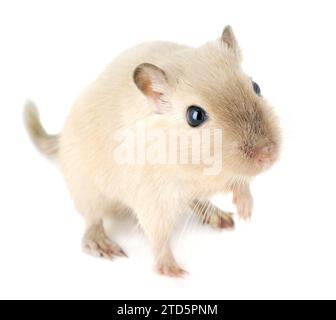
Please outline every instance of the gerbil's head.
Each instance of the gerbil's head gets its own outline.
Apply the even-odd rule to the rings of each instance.
[[[222,133],[222,162],[224,170],[235,175],[251,177],[270,167],[277,159],[280,146],[280,132],[277,119],[272,109],[263,97],[259,87],[241,68],[241,53],[232,29],[228,25],[218,41],[208,43],[198,48],[182,49],[168,58],[163,59],[159,66],[148,63],[143,64],[137,67],[134,73],[134,81],[137,86],[148,98],[157,113],[162,114],[169,127],[192,131],[205,129],[220,129]]]

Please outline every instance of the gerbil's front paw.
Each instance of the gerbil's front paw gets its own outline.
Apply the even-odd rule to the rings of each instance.
[[[234,195],[233,201],[237,208],[237,212],[240,218],[246,221],[250,221],[251,219],[253,207],[253,199],[251,195],[236,195],[235,197]]]
[[[234,221],[232,217],[232,213],[221,211],[220,209],[216,208],[207,216],[206,216],[203,222],[205,224],[209,224],[212,228],[217,229],[234,229],[235,225]]]
[[[203,224],[207,224],[216,229],[233,229],[235,225],[232,217],[232,213],[222,211],[218,208],[208,201],[202,202],[198,201],[194,201],[192,208],[194,212],[201,220]]]
[[[161,262],[163,263],[158,263],[156,266],[156,271],[161,275],[170,277],[181,278],[186,277],[184,276],[188,275],[188,272],[179,267],[175,262]]]

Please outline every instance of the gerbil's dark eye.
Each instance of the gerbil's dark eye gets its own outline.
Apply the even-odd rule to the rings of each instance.
[[[190,106],[187,111],[187,119],[188,123],[191,127],[195,127],[199,126],[203,123],[208,119],[207,113],[201,107],[195,106]]]
[[[260,87],[256,82],[252,81],[253,87],[253,88],[255,92],[258,96],[261,96],[261,91]]]

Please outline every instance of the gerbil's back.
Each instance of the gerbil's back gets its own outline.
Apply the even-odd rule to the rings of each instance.
[[[106,111],[113,111],[113,117],[109,121],[118,120],[117,126],[122,119],[118,119],[119,111],[123,112],[127,111],[122,108],[123,103],[130,103],[127,108],[129,112],[131,108],[137,109],[137,113],[141,113],[141,109],[134,104],[138,101],[143,102],[144,98],[140,91],[137,89],[133,81],[133,72],[138,65],[145,62],[155,64],[159,66],[172,59],[175,53],[180,50],[186,49],[189,47],[167,42],[152,42],[142,44],[127,50],[120,55],[110,64],[104,70],[93,83],[90,84],[76,101],[71,112],[71,116],[73,115],[77,117],[79,113],[93,112],[95,115],[102,113],[106,118]]]
[[[62,166],[67,168],[70,157],[71,162],[77,160],[85,165],[86,169],[95,171],[92,166],[96,166],[98,158],[100,157],[99,161],[112,161],[107,154],[111,154],[111,147],[113,147],[114,137],[116,130],[124,128],[131,128],[138,120],[143,118],[152,113],[147,106],[147,100],[137,88],[133,81],[133,73],[136,67],[140,64],[146,62],[155,64],[159,66],[170,60],[177,51],[189,48],[188,47],[168,42],[154,42],[142,44],[127,50],[114,60],[98,77],[93,83],[89,85],[76,101],[71,111],[61,135],[59,153]]]

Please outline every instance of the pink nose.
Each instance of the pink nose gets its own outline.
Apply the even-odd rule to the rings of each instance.
[[[262,147],[257,150],[255,156],[255,162],[258,167],[265,167],[271,164],[274,160],[275,147],[273,144],[269,144],[267,145]]]

